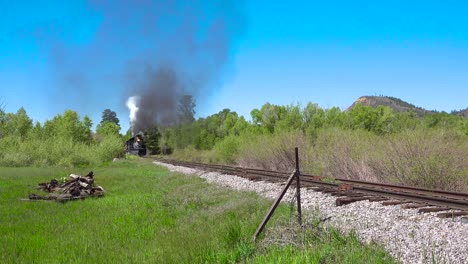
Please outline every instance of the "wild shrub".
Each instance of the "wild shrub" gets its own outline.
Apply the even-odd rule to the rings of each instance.
[[[94,163],[105,162],[111,161],[113,158],[118,157],[123,155],[123,141],[120,137],[116,136],[107,136],[102,141],[97,144],[92,145],[90,149],[90,153]]]
[[[210,151],[204,151],[198,150],[192,145],[189,146],[183,149],[174,149],[174,151],[172,155],[171,154],[171,158],[178,160],[182,160],[196,162],[208,162],[211,160],[207,157],[210,156]]]
[[[311,146],[310,142],[302,131],[294,131],[290,132],[277,133],[272,135],[245,135],[240,146],[237,162],[240,166],[259,168],[283,171],[292,171],[295,167],[295,155],[294,148],[298,147],[300,152],[299,156],[301,161],[302,166],[307,167],[310,160],[308,150]]]
[[[406,131],[395,135],[389,136],[384,142],[385,154],[378,159],[373,159],[370,164],[373,169],[380,180],[387,181],[392,181],[400,184],[457,191],[468,191],[468,142],[467,137],[460,132],[449,130],[420,130]]]
[[[17,167],[31,164],[31,157],[28,155],[24,153],[14,152],[7,152],[3,154],[1,159],[0,160],[0,166],[6,166]]]
[[[16,138],[4,138],[0,140],[0,165],[14,167],[23,166],[50,166],[57,165],[69,167],[82,166],[110,161],[115,157],[121,156],[123,149],[123,143],[120,137],[109,136],[103,139],[102,142],[86,143],[75,142],[61,137],[54,137],[43,139],[28,139],[23,141]]]
[[[320,129],[319,131],[312,150],[314,158],[317,160],[315,170],[321,171],[323,176],[338,178],[354,179],[370,181],[376,181],[377,179],[373,170],[369,165],[370,157],[377,155],[381,150],[379,137],[373,133],[365,130],[346,130],[338,128]]]
[[[235,163],[237,157],[239,152],[239,148],[241,143],[241,138],[236,136],[228,136],[219,142],[215,145],[212,153],[213,153],[211,158],[214,162],[219,163],[231,164]]]
[[[285,171],[292,171],[295,166],[294,147],[299,147],[300,154],[300,167],[302,172],[334,178],[341,178],[390,183],[458,191],[464,191],[468,190],[468,140],[462,131],[442,129],[436,130],[416,129],[383,136],[366,130],[355,130],[332,127],[317,129],[313,137],[300,131],[286,132],[270,134],[244,134],[240,136],[230,136],[217,143],[213,150],[200,152],[193,148],[177,151],[173,158],[202,162],[234,164],[246,167]]]

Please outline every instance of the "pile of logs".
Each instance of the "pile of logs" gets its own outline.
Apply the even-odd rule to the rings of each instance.
[[[45,195],[29,194],[29,200],[52,200],[65,201],[77,199],[84,199],[87,197],[100,197],[104,195],[104,189],[100,186],[94,186],[94,174],[91,170],[86,176],[71,174],[68,179],[63,179],[64,182],[62,183],[55,179],[53,179],[49,182],[45,183],[39,183],[37,189],[48,193]]]

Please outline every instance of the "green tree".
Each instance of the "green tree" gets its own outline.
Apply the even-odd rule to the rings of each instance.
[[[261,127],[264,132],[270,133],[274,133],[276,123],[280,120],[286,116],[287,111],[287,107],[267,103],[262,106],[260,110],[254,108],[251,112],[251,115],[253,123]]]
[[[400,112],[394,113],[395,117],[392,123],[393,128],[394,132],[400,132],[406,129],[414,130],[415,129],[419,126],[420,126],[422,122],[421,121],[418,117],[416,112],[412,111],[410,112]]]
[[[285,107],[275,125],[275,132],[276,130],[285,131],[291,131],[300,129],[304,128],[304,124],[303,117],[302,115],[300,106],[291,104]]]
[[[161,134],[156,124],[154,124],[146,129],[144,133],[144,137],[146,146],[150,153],[151,154],[161,154],[160,143]]]
[[[112,122],[103,122],[105,123],[101,123],[96,126],[96,134],[101,137],[114,136],[120,136],[119,132],[120,130],[120,128],[116,123]]]
[[[43,128],[40,122],[36,122],[34,126],[31,130],[30,135],[29,137],[33,139],[39,140],[43,139]]]
[[[438,112],[436,113],[430,114],[425,116],[424,121],[425,125],[429,128],[443,127],[445,128],[456,127],[457,124],[460,119],[464,119],[461,117],[453,115],[443,112]]]
[[[22,106],[15,114],[11,113],[7,113],[0,111],[0,137],[9,136],[18,137],[24,140],[33,126],[32,120],[27,114],[25,109]]]
[[[314,135],[316,134],[317,129],[322,128],[326,123],[326,115],[325,110],[319,107],[318,104],[314,104],[310,102],[309,102],[303,110],[303,115],[304,125],[309,134]]]
[[[253,124],[260,126],[262,123],[262,118],[260,110],[255,108],[256,109],[251,110],[250,114],[252,119]]]
[[[106,122],[111,122],[116,124],[119,128],[120,130],[119,120],[117,117],[117,113],[109,109],[105,109],[102,114],[102,119],[100,123],[101,124],[105,123]]]
[[[91,140],[91,129],[92,123],[90,118],[86,116],[83,121],[80,121],[78,113],[72,110],[65,110],[64,114],[55,116],[52,120],[46,121],[44,125],[44,136],[49,137],[58,137],[62,138],[76,142],[89,143]]]
[[[33,126],[32,119],[27,115],[26,111],[22,106],[17,112],[15,117],[16,132],[22,139],[26,138],[27,135],[32,128]]]
[[[327,126],[332,127],[339,127],[343,128],[345,126],[346,120],[346,114],[340,110],[341,109],[337,107],[333,107],[331,108],[326,110],[325,113],[325,122]]]
[[[249,129],[250,125],[245,119],[244,116],[240,116],[236,121],[236,122],[232,128],[230,134],[235,135],[240,135]]]
[[[83,137],[85,137],[89,142],[92,138],[92,132],[91,130],[93,123],[90,117],[86,115],[83,118],[82,124],[83,128],[83,133],[84,133]]]
[[[385,134],[393,132],[392,124],[395,116],[392,109],[388,107],[384,106],[380,106],[373,108],[369,106],[365,106],[360,103],[353,107],[350,114],[352,122],[351,127],[353,129],[362,129],[373,132],[377,134]]]

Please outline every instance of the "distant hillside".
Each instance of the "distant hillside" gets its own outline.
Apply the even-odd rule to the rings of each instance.
[[[468,118],[468,108],[462,110],[456,111],[455,110],[450,113],[452,114],[465,117]]]
[[[411,111],[415,112],[418,116],[422,116],[426,114],[434,113],[434,111],[430,111],[414,105],[402,100],[398,98],[386,96],[362,96],[355,101],[350,107],[349,109],[353,108],[356,104],[360,103],[366,106],[376,107],[381,105],[383,106],[387,106],[391,108],[397,112],[407,112]]]
[[[387,106],[391,108],[397,112],[407,112],[411,111],[415,112],[419,116],[423,116],[427,114],[437,113],[437,111],[431,111],[414,105],[402,100],[398,98],[387,96],[362,96],[355,101],[348,109],[352,109],[356,104],[360,103],[366,106],[376,107],[381,105],[383,106]],[[468,108],[461,110],[457,111],[455,110],[450,113],[451,114],[459,116],[468,117]]]

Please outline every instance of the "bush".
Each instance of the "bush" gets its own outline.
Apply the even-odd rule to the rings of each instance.
[[[373,133],[365,130],[345,130],[337,128],[332,128],[328,129],[321,129],[318,133],[314,148],[311,150],[314,157],[317,161],[311,170],[320,171],[323,176],[337,178],[356,179],[370,181],[376,181],[377,179],[373,170],[369,165],[370,157],[379,156],[381,149],[380,144],[381,138],[377,136]]]
[[[305,135],[302,131],[285,132],[272,134],[246,134],[239,136],[229,136],[217,143],[212,151],[197,151],[194,147],[181,150],[177,150],[172,158],[192,161],[234,164],[246,167],[285,171],[292,171],[295,166],[294,147],[299,146],[300,168],[303,173],[309,173],[326,177],[351,179],[399,184],[457,191],[468,191],[468,156],[468,140],[462,131],[452,130],[429,130],[425,129],[407,130],[394,134],[382,136],[366,130],[355,130],[336,128],[320,128],[312,135]]]
[[[213,162],[220,163],[230,164],[234,164],[238,155],[241,142],[241,138],[236,136],[228,136],[216,144],[214,147],[211,158]]]
[[[172,155],[172,158],[178,160],[182,160],[196,162],[209,162],[210,151],[202,151],[198,150],[192,145],[190,145],[183,149],[175,149]]]
[[[239,150],[239,154],[237,158],[237,163],[242,166],[283,171],[292,171],[295,167],[295,155],[294,148],[298,146],[301,167],[310,167],[309,149],[311,148],[311,143],[302,131],[294,131],[290,132],[285,132],[272,135],[247,135],[243,136]]]
[[[108,136],[103,139],[99,144],[93,146],[90,150],[91,157],[95,161],[91,163],[107,162],[110,161],[114,158],[119,157],[123,155],[124,144],[121,138],[117,136]]]
[[[98,164],[104,162],[110,161],[114,158],[120,156],[123,152],[123,141],[118,137],[110,136],[105,138],[99,143],[93,143],[89,144],[77,142],[58,137],[48,138],[43,140],[39,139],[30,139],[23,141],[13,138],[4,138],[0,140],[0,166],[48,166],[57,165],[70,167],[81,166],[85,166],[91,164]]]
[[[466,136],[459,132],[444,130],[415,130],[401,133],[390,137],[384,143],[385,155],[372,161],[371,165],[381,180],[386,181],[390,180],[398,183],[412,186],[416,186],[457,191],[468,191],[468,159],[467,155],[468,143]]]
[[[24,153],[14,152],[8,152],[3,154],[1,159],[0,160],[0,166],[6,166],[17,167],[31,164],[31,157],[28,155]]]

